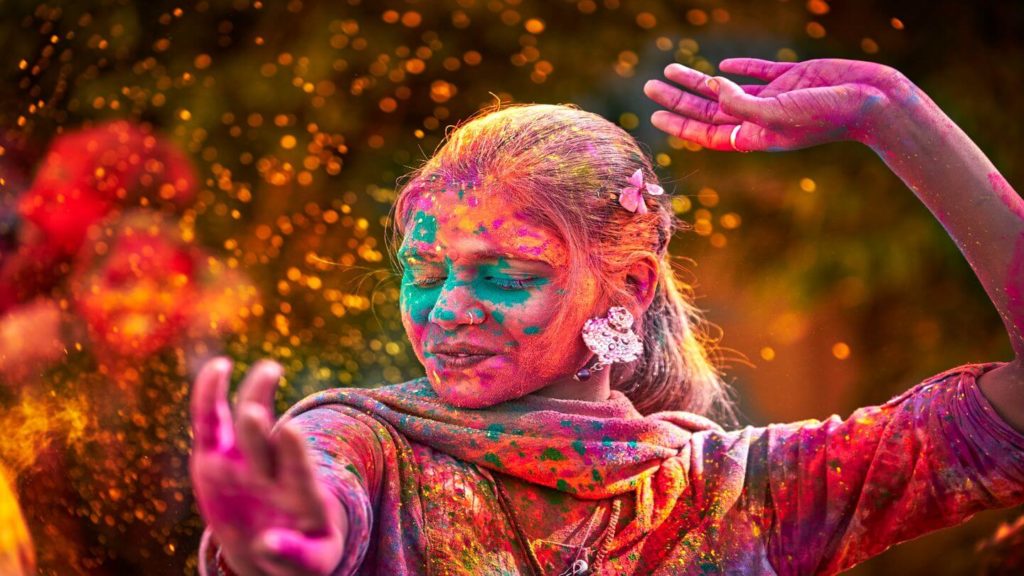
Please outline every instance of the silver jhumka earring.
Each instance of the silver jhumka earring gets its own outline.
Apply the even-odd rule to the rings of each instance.
[[[573,376],[576,381],[587,381],[593,373],[604,369],[607,365],[634,361],[643,354],[643,346],[638,336],[631,328],[634,323],[634,316],[625,308],[616,306],[609,308],[606,316],[589,318],[581,331],[585,344],[597,356],[598,361],[590,367],[583,367]]]

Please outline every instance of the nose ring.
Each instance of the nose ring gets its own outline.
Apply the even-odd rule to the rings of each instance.
[[[478,308],[469,308],[468,313],[470,320],[469,324],[478,324],[483,323],[484,319],[484,313],[482,309]],[[476,319],[479,318],[479,320]]]

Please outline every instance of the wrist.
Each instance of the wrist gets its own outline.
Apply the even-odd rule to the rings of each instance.
[[[851,135],[854,140],[865,145],[884,156],[886,152],[911,143],[910,136],[922,127],[934,121],[930,118],[938,109],[927,95],[900,72],[892,70],[890,75],[876,86],[876,94],[865,103],[862,113],[862,121]]]

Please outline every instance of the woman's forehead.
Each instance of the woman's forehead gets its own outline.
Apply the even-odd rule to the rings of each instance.
[[[545,262],[552,266],[564,266],[568,259],[565,242],[556,233],[533,221],[516,203],[479,189],[464,189],[459,193],[447,189],[426,194],[415,203],[399,255],[404,260],[413,257],[423,260],[513,259]]]

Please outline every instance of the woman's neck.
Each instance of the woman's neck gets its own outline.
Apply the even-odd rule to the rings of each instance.
[[[611,390],[608,370],[603,370],[592,374],[587,381],[579,381],[571,376],[556,380],[533,393],[539,396],[569,400],[578,400],[596,402],[609,400]]]

